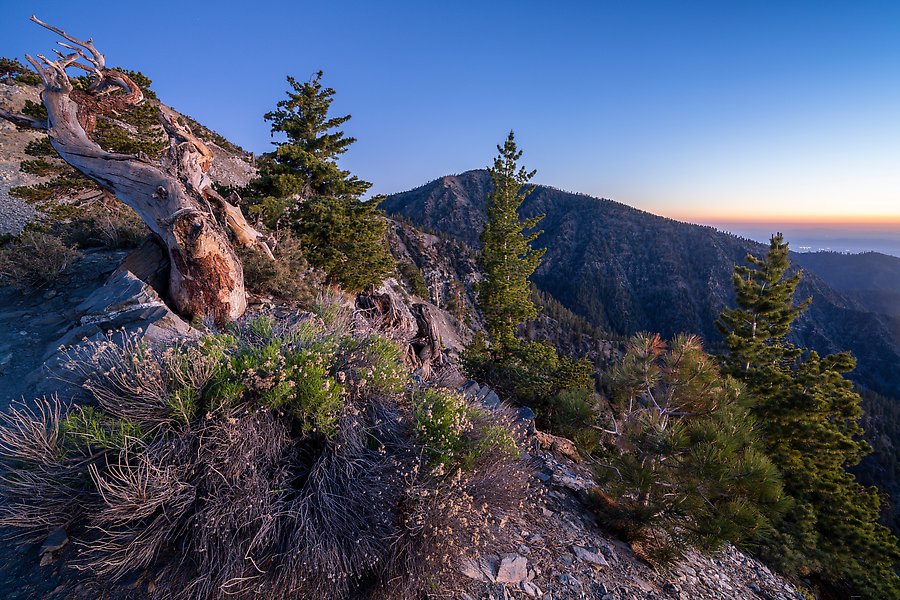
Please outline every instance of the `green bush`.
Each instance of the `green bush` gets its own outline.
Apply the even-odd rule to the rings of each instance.
[[[41,208],[43,204],[63,196],[70,196],[79,192],[95,186],[91,181],[72,170],[61,175],[48,182],[27,186],[18,186],[10,188],[10,195],[24,200]]]
[[[17,59],[11,59],[0,56],[0,82],[6,83],[15,82],[27,85],[41,85],[40,77],[29,67],[23,64]]]
[[[25,160],[20,163],[20,171],[30,174],[42,177],[57,173],[60,168],[42,159],[38,159],[36,160]]]
[[[66,444],[77,447],[86,445],[99,450],[119,450],[125,448],[127,444],[141,441],[144,435],[139,426],[128,420],[116,418],[92,407],[75,407],[60,424],[61,433],[68,438]]]
[[[31,156],[42,157],[58,157],[57,151],[53,148],[48,136],[45,135],[35,140],[29,141],[24,149],[25,153]]]
[[[23,108],[21,112],[26,115],[39,120],[44,120],[48,119],[48,114],[45,106],[41,103],[36,103],[30,100],[26,100]]]
[[[478,333],[462,355],[463,368],[470,378],[487,383],[504,398],[516,404],[528,406],[535,409],[538,425],[561,435],[573,435],[572,429],[560,429],[561,423],[557,417],[559,396],[564,392],[569,391],[589,397],[594,391],[593,366],[587,359],[575,359],[557,354],[556,349],[544,342],[519,341],[517,345],[502,354],[488,347],[483,337]]]
[[[413,263],[409,261],[403,261],[398,264],[398,268],[403,281],[407,284],[409,291],[421,298],[428,300],[430,296],[428,288],[421,270]]]
[[[116,120],[108,118],[98,118],[96,126],[91,137],[104,149],[111,152],[134,155],[142,153],[151,158],[158,158],[168,146],[168,139],[159,123],[157,108],[151,103],[143,102],[116,115]],[[135,131],[130,131],[116,121],[131,125]]]
[[[415,428],[424,445],[432,464],[444,467],[460,466],[466,470],[472,469],[487,455],[494,453],[518,455],[518,446],[507,424],[488,424],[497,417],[480,407],[475,407],[463,395],[447,390],[426,389],[414,391],[411,395]]]

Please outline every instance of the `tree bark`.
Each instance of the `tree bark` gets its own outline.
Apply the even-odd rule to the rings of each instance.
[[[50,142],[63,160],[134,209],[165,247],[171,262],[169,298],[177,311],[189,318],[210,318],[221,324],[242,316],[247,304],[242,267],[226,231],[218,222],[209,202],[212,198],[221,208],[238,244],[258,247],[271,258],[272,254],[260,233],[250,226],[237,207],[224,200],[212,187],[207,172],[212,162],[212,153],[190,130],[171,109],[159,104],[160,120],[170,139],[170,146],[158,163],[144,157],[107,152],[90,138],[98,114],[111,113],[145,101],[140,88],[121,71],[106,69],[104,57],[94,47],[92,40],[80,41],[32,16],[33,21],[65,38],[68,43],[58,43],[72,52],[66,55],[56,50],[57,61],[38,55],[40,61],[28,56],[44,83],[41,98],[48,114],[47,126]],[[91,72],[91,84],[85,92],[74,88],[65,72],[70,66]],[[90,66],[75,61],[79,58],[89,61]]]

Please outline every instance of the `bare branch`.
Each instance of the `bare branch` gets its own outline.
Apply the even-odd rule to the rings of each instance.
[[[0,108],[0,118],[11,122],[17,126],[43,130],[47,130],[49,127],[47,120],[36,119],[22,114],[15,114]]]
[[[69,35],[63,30],[43,22],[34,15],[31,15],[30,20],[47,29],[56,33],[73,44],[91,53],[91,57],[87,57],[82,53],[83,57],[91,62],[95,66],[97,70],[101,70],[105,68],[105,57],[95,47],[91,37],[86,41],[82,41]],[[62,47],[72,48],[71,46],[58,42]]]

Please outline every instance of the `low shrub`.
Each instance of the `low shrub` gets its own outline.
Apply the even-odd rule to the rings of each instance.
[[[300,306],[307,307],[313,303],[324,280],[324,274],[310,266],[304,256],[300,243],[288,232],[280,232],[278,236],[274,252],[276,260],[272,260],[254,249],[238,249],[244,270],[245,284],[250,291],[258,295],[271,295],[275,297],[294,300],[298,302]]]
[[[285,321],[259,316],[229,330],[166,348],[149,347],[127,337],[123,343],[101,342],[72,352],[72,379],[83,379],[91,405],[66,410],[54,399],[16,406],[0,417],[0,523],[34,540],[63,524],[83,549],[75,561],[111,598],[131,595],[130,581],[151,581],[159,596],[169,598],[420,598],[422,590],[437,585],[464,552],[483,550],[523,499],[527,478],[504,415],[493,418],[448,392],[408,389],[409,372],[400,361],[400,351],[378,333],[352,335],[352,318],[337,315],[331,326],[316,317]],[[463,453],[435,463],[433,433],[445,427],[437,412],[423,410],[423,398],[444,399],[467,414]]]
[[[0,82],[5,83],[15,82],[27,85],[41,85],[40,77],[29,67],[20,62],[18,59],[11,59],[0,56]]]
[[[422,272],[415,264],[410,261],[400,261],[398,264],[398,270],[402,279],[406,284],[410,292],[426,300],[430,300],[430,293]]]
[[[640,547],[645,556],[662,563],[673,561],[693,546],[710,552],[726,541],[740,544],[761,536],[771,529],[770,519],[787,508],[780,477],[773,463],[758,448],[753,419],[741,402],[739,383],[720,374],[713,358],[703,352],[699,340],[693,336],[677,336],[668,347],[657,335],[638,335],[630,341],[623,363],[609,375],[616,410],[608,432],[607,454],[597,462],[596,475],[602,494],[597,495],[597,508],[604,521]]]
[[[0,283],[25,291],[43,288],[57,280],[80,255],[80,252],[57,237],[49,234],[35,231],[27,231],[20,236],[0,246]]]
[[[150,232],[147,226],[132,208],[104,194],[99,200],[94,200],[76,207],[70,204],[57,206],[48,213],[60,220],[53,229],[59,229],[61,237],[81,248],[102,247],[113,249],[128,249],[137,247]]]

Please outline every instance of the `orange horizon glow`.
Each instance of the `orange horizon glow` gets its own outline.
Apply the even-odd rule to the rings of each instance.
[[[767,215],[763,216],[712,214],[679,214],[667,215],[674,219],[696,223],[727,224],[732,225],[764,225],[777,224],[787,226],[832,225],[855,226],[900,226],[900,214],[884,215],[803,215]]]

